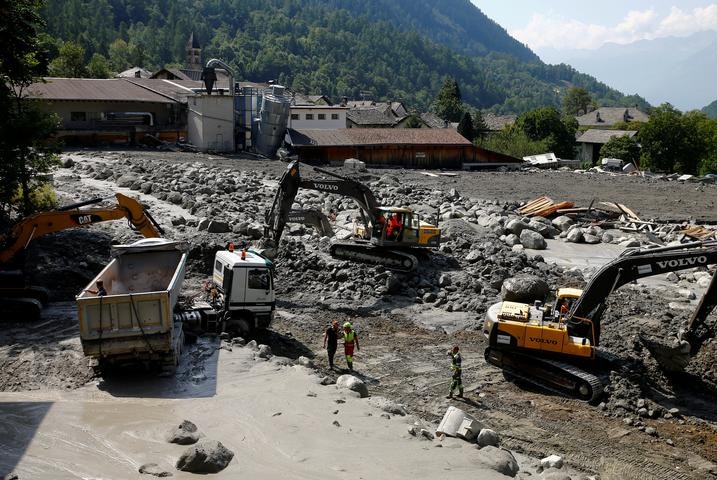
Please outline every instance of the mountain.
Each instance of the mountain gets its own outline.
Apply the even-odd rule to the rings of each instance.
[[[717,83],[714,79],[717,75],[717,31],[704,31],[685,37],[672,37],[639,41],[628,45],[606,44],[597,50],[540,50],[540,56],[544,61],[566,63],[579,70],[595,76],[613,87],[625,92],[639,92],[652,104],[670,103],[681,110],[699,109],[717,97]]]
[[[629,97],[566,65],[548,66],[467,0],[227,0],[48,0],[45,9],[48,35],[58,40],[79,42],[85,48],[87,61],[95,52],[106,56],[115,72],[134,66],[156,69],[167,64],[184,64],[186,40],[192,31],[200,39],[204,60],[218,57],[233,67],[239,79],[257,81],[274,80],[302,93],[329,95],[335,102],[344,96],[357,99],[363,91],[371,91],[375,99],[401,100],[411,108],[426,110],[447,76],[456,78],[465,102],[476,108],[489,109],[497,113],[518,113],[545,105],[560,106],[562,92],[574,85],[586,88],[602,106],[646,104],[641,97]]]
[[[708,105],[702,108],[701,111],[710,118],[717,118],[717,100],[714,101]]]

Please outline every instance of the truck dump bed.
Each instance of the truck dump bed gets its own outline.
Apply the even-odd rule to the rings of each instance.
[[[115,247],[116,256],[91,282],[76,298],[80,325],[80,335],[85,355],[95,358],[118,360],[124,358],[161,360],[176,350],[181,336],[181,325],[175,326],[173,313],[184,279],[187,256],[183,244],[160,239],[145,239],[126,246]],[[97,280],[102,280],[108,294],[101,296],[87,291],[96,289]]]

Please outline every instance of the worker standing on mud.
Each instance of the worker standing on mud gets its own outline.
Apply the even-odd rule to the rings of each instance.
[[[453,392],[457,387],[459,392],[457,396],[459,398],[463,398],[464,389],[463,388],[461,374],[462,376],[462,361],[458,346],[454,346],[451,351],[448,352],[448,356],[452,357],[452,363],[451,367],[452,371],[452,379],[448,395],[445,397],[449,399],[453,397]]]
[[[323,346],[327,350],[329,365],[330,369],[334,370],[334,356],[337,350],[337,345],[339,330],[339,324],[337,320],[333,320],[330,326],[326,329],[324,337]]]
[[[360,350],[359,345],[358,338],[350,322],[345,322],[343,325],[344,331],[343,335],[345,355],[348,367],[350,371],[353,371],[353,359],[354,345],[356,350]]]

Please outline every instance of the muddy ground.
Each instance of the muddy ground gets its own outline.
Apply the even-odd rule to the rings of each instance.
[[[604,321],[605,341],[623,356],[620,364],[603,370],[615,392],[600,407],[557,396],[533,387],[506,381],[501,372],[483,361],[485,341],[480,329],[481,310],[457,312],[386,298],[376,302],[356,304],[321,294],[281,287],[282,281],[293,285],[297,280],[278,277],[278,314],[271,330],[261,338],[283,356],[313,355],[319,368],[331,376],[321,345],[323,330],[331,319],[352,320],[358,327],[362,347],[356,356],[356,368],[373,392],[405,404],[409,410],[430,420],[440,419],[450,403],[444,398],[450,379],[446,350],[453,344],[461,345],[467,398],[453,404],[470,412],[501,433],[504,447],[539,458],[557,452],[574,468],[607,479],[690,479],[717,478],[717,380],[714,376],[715,342],[705,345],[693,370],[679,377],[667,377],[641,352],[635,336],[646,321],[669,328],[687,314],[665,316],[669,300],[665,294],[638,286],[614,294]],[[28,252],[30,272],[36,281],[52,287],[55,299],[67,302],[56,304],[39,325],[7,324],[0,333],[0,390],[72,389],[85,384],[94,375],[82,355],[71,296],[86,284],[109,258],[109,245],[138,238],[120,222],[48,236],[34,243]],[[587,207],[593,199],[623,203],[642,217],[676,222],[691,219],[706,223],[717,223],[717,187],[634,177],[564,172],[458,172],[456,177],[428,177],[414,171],[386,171],[370,172],[375,179],[388,173],[432,191],[456,190],[462,195],[489,200],[500,204],[526,201],[541,195]],[[265,178],[278,178],[286,166],[280,162],[180,153],[151,152],[80,152],[71,152],[77,162],[106,162],[114,169],[128,168],[135,159],[183,168],[190,165],[211,165],[229,171],[264,172]],[[64,204],[114,192],[113,182],[86,182],[84,171],[76,168],[58,171],[56,185]],[[178,214],[177,206],[159,200],[151,202],[154,215],[167,228],[167,237],[212,243],[212,237],[170,224],[170,219]],[[640,418],[633,404],[640,400],[660,414],[652,418]],[[203,276],[197,260],[186,284],[196,286]],[[218,235],[215,242],[221,246],[231,234]],[[292,275],[282,268],[279,258],[279,274]],[[445,321],[460,327],[444,329]],[[621,408],[618,401],[631,403]]]

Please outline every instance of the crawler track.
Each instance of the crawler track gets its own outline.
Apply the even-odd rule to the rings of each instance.
[[[398,271],[409,272],[415,270],[418,265],[418,260],[414,255],[400,251],[376,247],[370,244],[347,242],[339,242],[332,244],[330,252],[333,257],[370,264],[381,265],[389,269]]]

